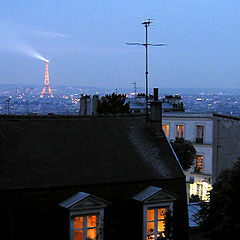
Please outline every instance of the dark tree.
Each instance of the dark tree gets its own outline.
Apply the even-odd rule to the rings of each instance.
[[[107,95],[101,98],[100,103],[99,101],[98,112],[100,114],[116,114],[131,113],[130,105],[128,101],[128,103],[125,103],[126,95],[122,94],[117,94],[113,93],[112,95]]]
[[[205,236],[213,240],[218,239],[238,239],[240,232],[240,206],[239,202],[240,184],[240,161],[238,161],[231,170],[225,171],[221,174],[210,193],[210,202],[200,202],[201,209],[195,217],[200,226],[203,230]]]
[[[178,158],[183,169],[183,170],[187,170],[191,168],[191,167],[194,163],[194,161],[196,158],[196,150],[191,141],[183,139],[184,138],[176,138],[175,141],[171,141],[172,146]]]

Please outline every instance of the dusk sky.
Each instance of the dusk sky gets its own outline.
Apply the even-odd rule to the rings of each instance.
[[[172,87],[180,88],[192,87],[205,88],[209,87],[234,88],[239,88],[240,76],[240,4],[239,0],[123,0],[84,0],[70,0],[66,1],[54,0],[0,0],[0,83],[16,84],[43,85],[44,80],[45,62],[31,56],[38,54],[50,60],[49,65],[50,84],[53,86],[62,85],[93,86],[100,87],[130,87],[132,82],[136,82],[138,88],[145,86],[145,49],[141,46],[129,46],[124,43],[131,42],[145,42],[145,28],[141,23],[149,18],[153,19],[153,24],[149,28],[149,42],[154,43],[168,43],[163,47],[150,47],[149,52],[149,71],[150,87]]]

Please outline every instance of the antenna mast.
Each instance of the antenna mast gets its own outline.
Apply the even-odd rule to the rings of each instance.
[[[147,123],[149,118],[148,109],[148,46],[164,46],[168,44],[159,43],[161,44],[152,44],[148,43],[148,28],[152,22],[151,19],[147,19],[149,20],[142,23],[145,27],[146,32],[146,36],[145,43],[127,43],[125,44],[132,45],[138,45],[145,46],[146,53],[145,51],[146,59],[145,73],[146,89],[146,94],[145,98],[146,104],[146,121]]]

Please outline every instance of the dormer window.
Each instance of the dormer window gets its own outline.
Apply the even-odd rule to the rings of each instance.
[[[143,240],[154,239],[168,239],[172,237],[172,231],[173,233],[172,225],[172,221],[170,220],[173,216],[173,203],[176,199],[176,196],[168,191],[162,189],[154,186],[149,186],[139,193],[132,198],[137,201],[142,203],[143,211]]]
[[[99,239],[100,234],[99,223],[99,215],[97,214],[93,214],[95,215],[81,215],[74,217],[74,240],[79,240],[88,239],[95,240]]]
[[[59,205],[69,211],[69,223],[70,235],[69,240],[84,240],[86,239],[91,240],[103,240],[103,225],[104,209],[109,203],[109,202],[87,193],[82,192],[78,192],[78,193],[61,203]]]
[[[151,208],[151,207],[147,209],[147,239],[164,239],[165,235],[166,217],[166,213],[168,208],[164,207],[155,207]]]

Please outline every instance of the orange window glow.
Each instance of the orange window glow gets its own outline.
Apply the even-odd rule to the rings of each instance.
[[[179,138],[184,138],[184,125],[176,125],[176,137]]]
[[[165,132],[166,137],[169,137],[169,125],[167,124],[163,124],[162,129],[163,127],[163,131]]]
[[[165,222],[166,212],[166,208],[153,208],[147,210],[147,234],[146,239],[157,239],[160,237],[165,237],[164,230],[165,232]]]
[[[74,218],[74,240],[79,240],[88,239],[95,240],[97,239],[98,223],[98,216],[96,215],[82,215],[84,216],[79,216]]]
[[[197,155],[196,163],[196,167],[199,171],[200,172],[204,171],[203,170],[203,155]]]

